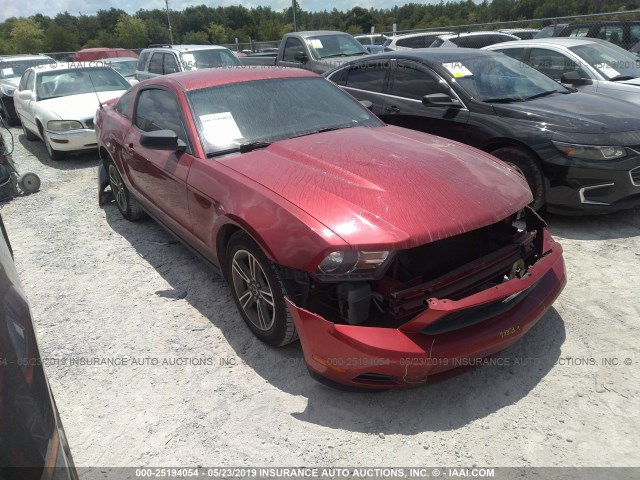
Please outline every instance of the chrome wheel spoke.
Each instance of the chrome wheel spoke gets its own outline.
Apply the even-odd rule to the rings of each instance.
[[[249,277],[245,272],[242,265],[234,258],[232,265],[232,268],[234,272],[238,275],[247,286],[251,283],[251,279]]]
[[[272,308],[274,308],[274,303],[273,296],[270,290],[259,289],[259,293],[260,295],[262,300],[266,303]]]
[[[256,301],[256,307],[260,326],[263,330],[267,330],[271,323],[271,316],[269,312],[261,298]]]
[[[239,296],[239,301],[243,309],[246,311],[248,306],[251,304],[254,299],[253,298],[251,291],[247,290],[243,295]]]
[[[258,277],[262,272],[261,268],[257,261],[257,260],[254,256],[250,255],[249,256],[249,264],[250,268],[251,280],[255,281],[255,282],[259,281]]]

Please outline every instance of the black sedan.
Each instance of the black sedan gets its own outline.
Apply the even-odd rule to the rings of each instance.
[[[420,49],[385,53],[351,62],[324,74],[361,101],[370,101],[372,111],[387,123],[435,134],[479,148],[492,154],[514,167],[526,178],[534,196],[533,207],[539,208],[546,204],[548,210],[567,214],[604,213],[633,207],[640,204],[640,120],[636,108],[619,100],[566,88],[526,65],[502,54],[468,49]]]
[[[30,310],[16,272],[9,242],[1,215],[0,218],[0,480],[77,480],[77,474],[55,403],[43,367],[43,361],[40,356]]]

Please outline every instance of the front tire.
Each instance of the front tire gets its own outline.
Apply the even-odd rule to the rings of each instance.
[[[124,218],[130,221],[136,221],[146,217],[146,214],[138,202],[128,190],[121,177],[116,166],[113,162],[109,162],[108,168],[109,182],[113,196],[120,212]]]
[[[26,128],[24,122],[22,122],[22,129],[25,136],[28,141],[34,141],[38,139],[37,135],[35,134],[31,131]]]
[[[65,155],[64,152],[59,151],[54,149],[50,142],[44,134],[43,135],[45,146],[50,157],[52,161],[58,161],[63,159]]]
[[[545,203],[544,186],[544,181],[541,170],[532,155],[516,147],[502,147],[489,153],[501,160],[520,173],[526,180],[532,193],[533,200],[529,206],[535,210],[539,210]]]
[[[225,260],[225,275],[230,287],[232,295],[239,311],[245,322],[257,338],[270,346],[283,346],[292,342],[298,338],[292,318],[286,306],[284,298],[287,294],[286,289],[276,265],[269,260],[257,244],[245,232],[238,232],[231,237],[227,249],[227,254]]]

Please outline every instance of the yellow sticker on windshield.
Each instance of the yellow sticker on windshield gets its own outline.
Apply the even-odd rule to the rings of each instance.
[[[461,78],[471,76],[473,76],[473,74],[466,66],[459,62],[453,62],[449,63],[445,63],[441,65],[449,71],[454,78]]]
[[[309,39],[308,42],[313,48],[318,49],[322,49],[323,47],[323,45],[320,39]]]

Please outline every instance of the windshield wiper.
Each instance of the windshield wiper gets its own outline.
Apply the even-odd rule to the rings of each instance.
[[[233,153],[246,153],[257,149],[264,148],[268,147],[272,142],[259,141],[250,142],[244,143],[232,148],[207,153],[207,158],[211,158],[228,154]]]
[[[355,123],[350,123],[341,125],[322,128],[303,133],[290,138],[297,138],[310,135],[338,130],[355,127],[355,126],[359,126]]]
[[[321,59],[328,58],[344,56],[350,56],[344,53],[335,53],[337,54],[333,54],[322,56]]]
[[[639,78],[629,75],[619,75],[609,79],[611,80],[609,81],[618,81],[631,80],[637,78]]]
[[[502,98],[492,98],[483,100],[484,102],[489,103],[505,103],[520,102],[524,100],[520,98],[508,97],[504,97]]]
[[[546,96],[556,93],[560,93],[556,90],[551,90],[553,91],[544,91],[534,95],[529,96],[524,98],[523,101],[527,101]]]

